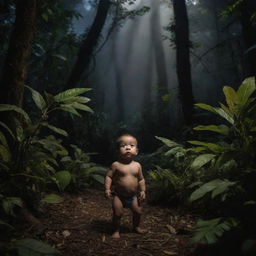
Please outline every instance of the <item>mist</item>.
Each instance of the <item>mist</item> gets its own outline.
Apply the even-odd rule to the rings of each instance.
[[[176,69],[176,51],[174,43],[169,40],[172,35],[166,28],[174,22],[173,9],[169,1],[141,0],[127,8],[136,9],[146,6],[150,7],[149,13],[126,20],[114,30],[105,44],[95,57],[89,73],[86,78],[85,83],[92,87],[96,95],[94,100],[100,102],[99,111],[105,112],[112,121],[121,121],[128,124],[134,121],[144,110],[146,106],[154,112],[156,108],[158,90],[162,88],[164,92],[170,94],[169,102],[171,126],[175,126],[181,122],[181,114]],[[196,102],[207,102],[214,105],[221,99],[222,92],[221,88],[225,85],[238,84],[241,80],[244,74],[242,66],[244,46],[241,40],[241,27],[238,22],[228,26],[229,20],[220,17],[223,4],[219,1],[201,1],[187,1],[187,8],[190,25],[191,52],[190,56],[193,91]],[[83,33],[86,27],[90,26],[95,14],[95,10],[88,0],[76,6],[83,18],[74,21],[73,26],[76,33]],[[111,19],[109,14],[99,46],[103,43],[106,38]]]

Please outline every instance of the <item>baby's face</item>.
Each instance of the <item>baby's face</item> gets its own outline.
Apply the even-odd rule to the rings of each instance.
[[[119,156],[125,159],[130,159],[137,155],[138,154],[137,141],[134,137],[125,135],[120,138],[119,149],[118,148]]]

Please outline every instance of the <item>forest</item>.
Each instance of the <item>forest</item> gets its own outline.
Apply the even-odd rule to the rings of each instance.
[[[212,256],[219,255],[256,256],[256,86],[256,0],[13,0],[0,0],[0,221],[0,254],[6,256],[46,256],[61,255],[68,256],[133,255],[162,256],[166,255],[189,256]],[[119,239],[113,236],[112,209],[115,215],[114,201],[118,199],[124,205],[122,198],[118,194],[118,179],[124,180],[125,173],[113,176],[112,192],[106,196],[108,174],[114,162],[124,167],[146,197],[143,202],[133,193],[131,210],[122,208]],[[136,153],[121,155],[122,142],[116,140],[122,136],[131,136],[135,141]],[[148,231],[134,233],[134,201],[142,210],[141,226]],[[142,173],[139,177],[131,173],[134,162],[142,166]]]

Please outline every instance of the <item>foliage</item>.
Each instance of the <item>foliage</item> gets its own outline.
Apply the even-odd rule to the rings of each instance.
[[[17,114],[11,116],[13,123],[6,124],[0,121],[0,170],[2,179],[0,185],[1,189],[0,194],[0,200],[2,208],[0,211],[4,213],[6,217],[9,215],[15,216],[15,211],[17,207],[21,208],[25,205],[35,210],[40,201],[50,203],[60,203],[63,199],[55,194],[45,194],[50,184],[56,182],[61,191],[68,185],[71,180],[71,174],[67,171],[58,171],[60,159],[69,154],[62,144],[62,140],[57,138],[52,135],[45,135],[44,128],[64,137],[68,136],[66,131],[58,127],[51,125],[46,121],[53,112],[59,110],[65,111],[74,115],[80,116],[79,110],[90,112],[94,112],[85,104],[89,102],[88,98],[81,95],[90,89],[84,88],[78,88],[72,89],[59,93],[55,96],[45,92],[44,96],[30,87],[26,87],[31,91],[33,100],[40,114],[33,122],[28,113],[15,105],[0,104],[0,112],[10,111]],[[4,243],[5,251],[17,249],[19,255],[55,255],[59,253],[56,250],[39,241],[30,239],[23,239],[10,242]],[[9,226],[10,225],[2,220],[0,224]]]
[[[156,201],[161,202],[165,204],[176,203],[180,203],[184,201],[187,194],[185,191],[185,189],[190,183],[194,181],[196,173],[190,172],[188,167],[194,154],[189,151],[185,149],[183,145],[163,137],[156,136],[156,138],[166,145],[159,149],[155,154],[150,156],[151,160],[153,158],[157,159],[155,161],[161,164],[161,166],[156,165],[156,170],[151,170],[148,172],[149,176],[147,183],[148,185],[148,189],[151,201],[156,202]]]
[[[0,252],[4,253],[3,255],[9,255],[28,256],[26,255],[41,256],[45,255],[49,256],[60,255],[60,252],[56,250],[56,249],[41,241],[29,238],[25,238],[21,239],[13,240],[8,243],[4,243],[1,247]]]
[[[222,236],[224,232],[228,231],[233,227],[237,226],[237,222],[233,219],[231,218],[224,220],[220,218],[214,218],[216,219],[206,220],[199,220],[196,225],[194,231],[194,235],[192,239],[193,243],[200,242],[207,242],[208,244],[212,244],[218,242],[218,238]]]
[[[215,179],[211,180],[211,176],[205,179],[206,182],[201,182],[199,187],[191,194],[190,198],[191,202],[200,199],[211,193],[212,203],[217,202],[221,202],[218,212],[214,215],[227,215],[225,220],[221,217],[203,222],[198,222],[195,232],[194,241],[207,240],[208,243],[214,243],[225,231],[229,230],[238,225],[244,232],[244,236],[252,237],[254,227],[254,222],[249,215],[245,218],[247,207],[244,213],[240,208],[240,203],[234,201],[240,199],[245,206],[250,202],[255,202],[255,191],[252,187],[255,180],[255,173],[256,169],[255,160],[256,157],[254,149],[256,145],[255,133],[256,129],[256,107],[255,100],[252,96],[256,89],[254,78],[246,78],[240,86],[237,91],[227,85],[223,89],[227,105],[220,103],[220,107],[214,107],[204,104],[196,104],[196,106],[216,114],[224,119],[226,123],[218,126],[214,125],[202,126],[198,126],[193,129],[197,130],[204,131],[209,131],[222,135],[221,140],[215,143],[198,141],[188,141],[197,147],[190,149],[201,154],[196,157],[191,166],[198,169],[206,167],[214,174]],[[233,216],[231,224],[227,225],[227,220]],[[255,206],[252,206],[250,211],[255,212]]]
[[[175,194],[178,190],[185,194],[192,189],[194,190],[190,197],[191,202],[200,202],[212,219],[198,221],[194,232],[193,241],[197,242],[201,241],[209,243],[216,243],[224,233],[237,232],[239,229],[239,236],[246,240],[255,239],[254,231],[255,227],[254,217],[256,212],[256,191],[254,186],[256,179],[256,155],[255,151],[256,141],[255,135],[256,127],[256,108],[255,99],[253,96],[256,90],[254,78],[246,78],[237,90],[225,85],[223,89],[226,101],[226,105],[220,103],[220,107],[215,107],[205,104],[195,104],[197,107],[215,114],[224,120],[223,124],[215,125],[200,125],[195,127],[194,130],[204,132],[205,131],[216,134],[216,136],[211,136],[211,141],[208,142],[196,140],[191,140],[187,142],[195,147],[185,149],[184,146],[180,145],[175,142],[165,138],[156,137],[161,141],[169,148],[172,148],[163,154],[167,157],[181,147],[182,151],[185,155],[185,161],[188,166],[184,170],[177,173],[169,175],[172,165],[169,165],[169,171],[165,173],[166,186],[165,190],[170,191]],[[164,187],[163,174],[153,175],[155,181]],[[173,185],[182,178],[183,182],[179,182],[181,189]],[[159,184],[159,192],[163,188]]]
[[[64,175],[64,173],[56,173],[58,166],[58,158],[65,156],[69,153],[62,145],[62,140],[50,135],[40,137],[41,131],[44,127],[62,136],[67,136],[66,131],[62,129],[49,124],[46,120],[52,112],[56,110],[63,110],[80,116],[78,110],[93,112],[90,108],[84,104],[90,100],[80,95],[90,90],[86,88],[78,88],[65,91],[54,96],[46,92],[44,97],[36,91],[28,87],[32,94],[33,99],[40,112],[40,116],[33,122],[25,111],[17,106],[9,105],[0,105],[0,111],[11,111],[17,113],[21,118],[14,117],[14,124],[9,127],[5,124],[1,122],[0,141],[0,169],[2,178],[1,186],[2,200],[4,203],[8,199],[10,205],[17,204],[17,201],[9,200],[15,196],[20,197],[26,201],[31,201],[31,205],[36,205],[41,194],[46,188],[47,184],[52,182],[53,177]]]
[[[73,149],[74,153],[73,154],[73,158],[70,156],[66,156],[62,157],[61,162],[64,167],[70,174],[70,178],[69,178],[73,188],[79,189],[92,186],[96,182],[104,185],[104,177],[106,173],[107,169],[94,163],[90,161],[90,156],[75,145],[70,145]],[[66,178],[61,175],[60,174],[60,178],[56,178],[58,182],[60,190],[62,190],[66,187],[60,184],[65,183]],[[61,171],[64,172],[66,171]]]

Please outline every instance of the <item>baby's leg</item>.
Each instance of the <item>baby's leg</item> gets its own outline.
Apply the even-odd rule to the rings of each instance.
[[[114,233],[112,235],[113,238],[120,238],[119,230],[120,228],[120,221],[123,214],[123,206],[121,201],[118,196],[115,195],[113,199],[112,205],[113,213],[113,219]]]
[[[138,201],[138,199],[139,198],[135,197],[131,205],[131,207],[130,207],[133,212],[133,227],[135,232],[140,233],[144,233],[147,231],[143,229],[142,229],[139,227],[140,225],[142,211],[142,207],[140,205]]]

